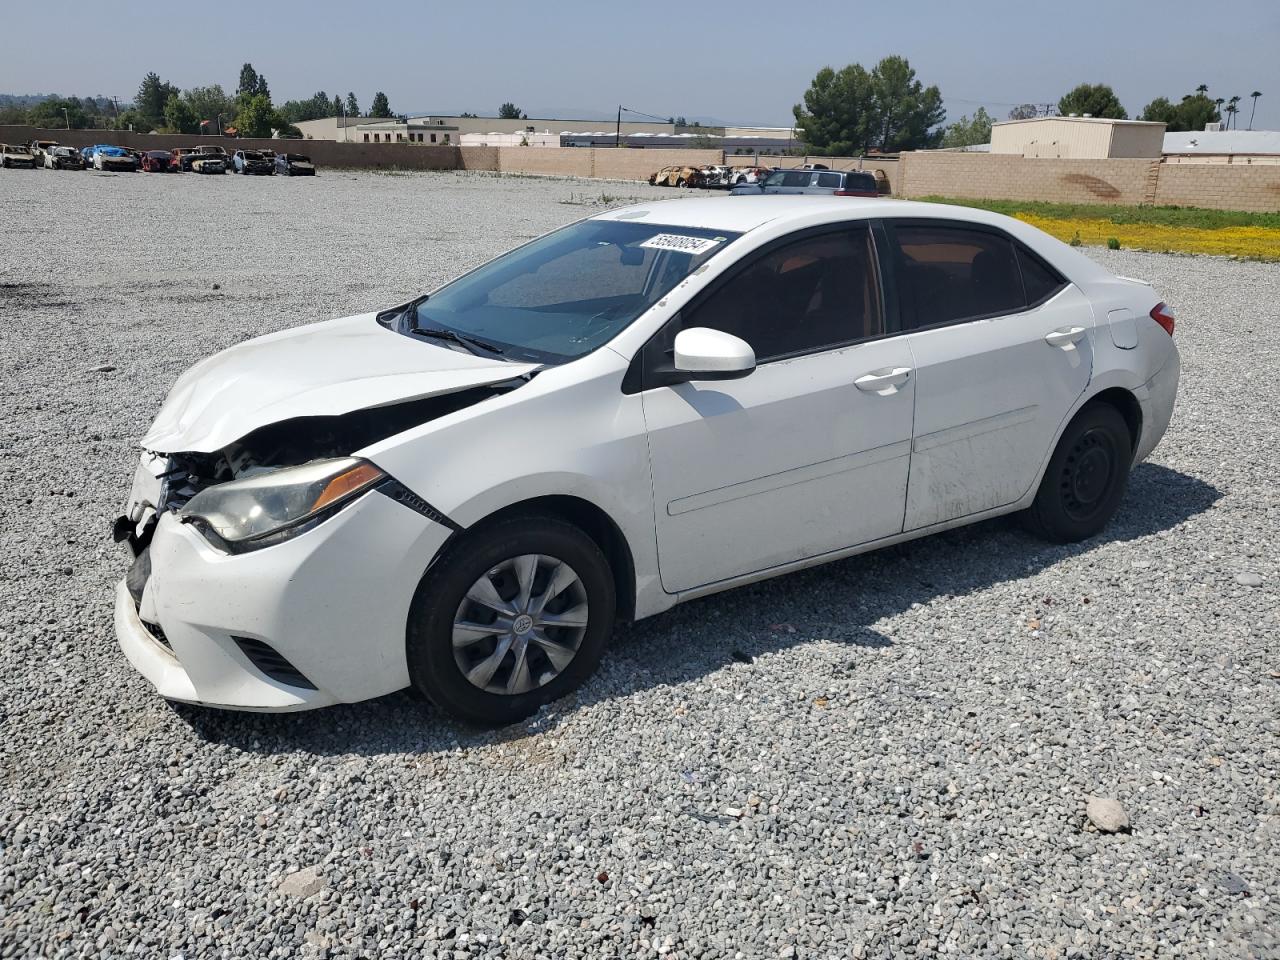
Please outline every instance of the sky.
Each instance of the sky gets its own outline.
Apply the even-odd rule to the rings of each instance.
[[[1051,103],[1080,81],[1109,83],[1133,117],[1156,95],[1178,99],[1204,82],[1213,97],[1242,96],[1241,129],[1248,125],[1251,91],[1260,90],[1254,129],[1280,129],[1280,0],[1127,0],[915,2],[697,2],[649,3],[577,0],[454,2],[279,0],[155,3],[68,0],[39,3],[8,1],[0,18],[0,92],[108,95],[130,100],[148,69],[181,88],[218,83],[233,91],[246,60],[266,76],[275,102],[352,90],[366,110],[376,90],[386,91],[395,112],[495,114],[502,101],[513,101],[532,117],[612,116],[619,105],[647,114],[709,118],[739,124],[791,125],[791,110],[821,66],[870,65],[890,53],[907,56],[922,83],[939,85],[951,121],[982,106],[1001,120],[1017,102]]]

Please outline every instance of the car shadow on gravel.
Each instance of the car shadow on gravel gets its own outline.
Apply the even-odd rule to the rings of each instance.
[[[481,730],[456,723],[407,693],[300,714],[250,714],[178,706],[176,712],[200,738],[252,752],[373,755],[434,753],[544,735],[565,717],[591,704],[644,690],[693,682],[731,664],[751,664],[756,657],[817,640],[857,648],[884,648],[893,644],[875,625],[920,603],[965,595],[1030,576],[1065,559],[1114,543],[1138,540],[1167,531],[1211,508],[1222,495],[1213,485],[1166,467],[1147,463],[1135,468],[1120,512],[1101,535],[1079,544],[1051,545],[1022,531],[1015,518],[1001,518],[839,561],[680,605],[667,613],[618,629],[599,672],[584,687],[527,723],[499,731]]]

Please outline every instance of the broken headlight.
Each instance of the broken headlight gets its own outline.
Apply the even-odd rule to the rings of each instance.
[[[315,461],[298,467],[283,468],[207,488],[192,498],[179,513],[180,519],[196,525],[232,552],[241,552],[277,543],[313,526],[339,510],[363,492],[385,479],[386,475],[371,463],[353,458],[341,458]]]

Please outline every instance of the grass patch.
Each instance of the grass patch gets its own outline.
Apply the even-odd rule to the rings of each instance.
[[[1227,227],[1258,227],[1280,229],[1280,212],[1258,213],[1175,206],[1155,207],[1055,203],[1032,201],[962,199],[931,196],[923,200],[979,208],[1011,216],[1024,213],[1043,219],[1084,220],[1103,220],[1119,225],[1152,225],[1206,229],[1219,229]]]
[[[988,210],[1017,218],[1075,246],[1092,245],[1160,252],[1206,254],[1265,261],[1280,261],[1280,213],[1254,213],[1183,207],[1149,207],[1051,203],[1030,201],[952,199],[930,196],[927,200]]]

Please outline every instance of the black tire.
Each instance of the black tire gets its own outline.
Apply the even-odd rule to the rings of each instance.
[[[1085,407],[1066,428],[1051,458],[1034,501],[1023,515],[1024,522],[1032,532],[1054,542],[1071,543],[1087,539],[1099,533],[1111,519],[1123,498],[1133,458],[1133,442],[1127,423],[1114,407],[1105,403],[1094,403]]]
[[[441,710],[465,722],[483,726],[499,726],[516,722],[580,686],[596,669],[613,628],[616,608],[614,583],[609,563],[597,544],[578,527],[550,516],[513,517],[480,526],[460,536],[423,576],[413,598],[406,634],[406,653],[410,678],[414,688]],[[520,695],[494,694],[470,683],[454,656],[453,639],[454,617],[471,587],[486,573],[503,562],[527,554],[540,554],[569,564],[585,590],[588,607],[587,625],[573,660],[546,683]]]

